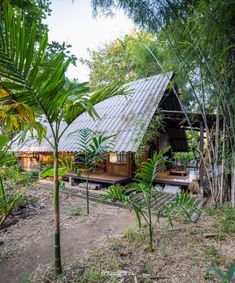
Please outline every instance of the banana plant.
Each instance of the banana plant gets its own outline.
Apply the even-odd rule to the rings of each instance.
[[[46,32],[41,39],[37,39],[37,26],[35,22],[28,26],[25,18],[21,11],[13,9],[11,4],[3,5],[3,16],[0,25],[0,86],[7,90],[8,95],[1,98],[0,103],[5,105],[6,103],[13,108],[15,103],[22,103],[32,108],[37,115],[44,115],[50,129],[52,137],[44,136],[50,145],[53,152],[54,160],[53,201],[54,199],[54,217],[55,223],[54,244],[55,258],[54,256],[55,274],[60,275],[62,271],[61,259],[60,228],[59,177],[58,173],[59,165],[59,144],[62,137],[68,129],[72,122],[86,110],[92,118],[100,118],[94,107],[94,105],[112,96],[126,94],[126,90],[119,85],[107,86],[96,92],[91,94],[87,83],[73,83],[65,79],[65,72],[71,61],[65,59],[63,53],[54,54],[49,59],[47,55],[48,37]],[[65,122],[64,128],[60,125]]]
[[[160,164],[165,160],[163,156],[170,148],[166,148],[164,151],[156,152],[153,157],[140,165],[140,171],[136,175],[136,182],[131,184],[126,188],[114,185],[102,196],[102,200],[112,199],[116,199],[123,203],[130,211],[134,211],[140,228],[142,220],[147,224],[149,233],[149,251],[154,252],[153,238],[154,234],[154,229],[157,223],[159,223],[161,217],[167,217],[170,225],[172,226],[175,217],[179,217],[191,220],[192,213],[199,210],[194,205],[194,199],[192,199],[188,193],[184,192],[176,194],[176,200],[165,206],[161,210],[156,213],[152,213],[152,204],[153,200],[158,201],[158,197],[164,194],[154,186],[155,179],[158,172]]]

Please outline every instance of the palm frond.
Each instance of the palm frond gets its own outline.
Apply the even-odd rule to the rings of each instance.
[[[123,191],[124,188],[120,186],[110,186],[110,187],[104,195],[102,195],[101,200],[105,200],[116,199],[121,202],[125,204],[130,200],[130,197],[124,194]]]
[[[163,156],[168,150],[169,152],[170,147],[168,147],[164,150],[159,152],[155,152],[152,158],[150,159],[149,159],[141,164],[140,165],[140,172],[136,174],[136,177],[141,179],[142,181],[152,184],[154,181],[159,170],[159,165],[160,167],[161,162],[163,162]]]
[[[172,227],[173,224],[173,219],[177,217],[178,217],[184,220],[191,220],[192,214],[196,212],[197,213],[201,212],[200,211],[195,205],[195,198],[192,198],[188,192],[182,192],[176,194],[176,198],[175,201],[170,203],[171,204],[166,205],[162,211],[158,212],[158,217],[165,216],[167,217],[169,222]]]
[[[22,17],[20,11],[15,11],[9,3],[3,7],[3,20],[0,25],[0,75],[1,79],[0,84],[4,89],[9,90],[9,95],[1,99],[3,103],[9,101],[26,104],[35,109],[39,109],[48,115],[49,120],[53,118],[53,111],[56,107],[55,101],[61,101],[61,98],[58,94],[58,90],[64,85],[65,81],[64,73],[68,65],[68,62],[64,62],[64,58],[62,54],[57,55],[50,60],[49,64],[45,67],[45,61],[47,42],[47,35],[46,33],[38,43],[36,36],[37,32],[37,25],[34,23],[29,27],[23,15]]]

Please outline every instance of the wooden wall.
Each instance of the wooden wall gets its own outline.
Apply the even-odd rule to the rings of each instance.
[[[133,170],[133,164],[132,159],[133,155],[131,152],[127,152],[129,153],[126,153],[126,164],[123,164],[111,163],[108,157],[107,166],[107,173],[114,175],[121,176],[132,176]]]
[[[18,153],[17,155],[20,165],[22,168],[22,169],[26,171],[39,170],[41,166],[45,165],[52,161],[52,154],[50,153]]]
[[[40,166],[45,165],[52,162],[52,153],[21,153],[19,154],[18,155],[18,159],[22,168],[23,169],[27,171],[32,170],[36,168],[40,168]],[[106,169],[107,173],[120,176],[131,176],[133,171],[132,153],[128,151],[126,160],[126,164],[121,164],[111,163],[109,159],[108,157],[107,159],[107,164]],[[72,153],[70,158],[74,159],[74,155]],[[66,155],[66,153],[60,153],[60,155]],[[102,170],[98,170],[96,171],[100,171]]]

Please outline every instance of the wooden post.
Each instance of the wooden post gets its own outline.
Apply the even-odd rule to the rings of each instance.
[[[200,161],[199,176],[200,190],[202,199],[204,196],[204,183],[203,179],[204,167],[203,157],[204,141],[204,129],[203,122],[201,122],[200,125],[200,146],[199,144],[200,150],[200,156],[201,160]]]

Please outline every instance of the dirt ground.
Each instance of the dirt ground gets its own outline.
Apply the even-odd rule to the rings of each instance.
[[[33,213],[26,218],[20,220],[15,224],[0,230],[0,283],[18,282],[23,283],[49,283],[53,282],[60,283],[78,282],[87,283],[114,283],[120,282],[131,283],[135,282],[176,283],[217,283],[222,281],[208,269],[208,264],[212,264],[224,272],[228,271],[231,266],[235,264],[235,249],[234,210],[227,214],[220,209],[220,223],[214,213],[209,213],[210,207],[208,203],[197,223],[185,223],[181,221],[175,223],[173,228],[167,227],[165,219],[158,225],[154,235],[154,244],[155,250],[152,254],[148,250],[148,230],[138,231],[134,215],[125,209],[91,202],[91,212],[89,216],[86,215],[86,201],[77,197],[61,195],[61,232],[63,271],[63,276],[55,279],[52,272],[53,246],[53,220],[52,197],[50,192],[39,188],[35,188],[29,192],[36,196],[39,200]],[[126,272],[133,275],[122,275],[122,279],[116,276]],[[78,208],[80,208],[76,217],[72,211]],[[30,272],[30,280],[25,279]]]
[[[19,222],[0,231],[0,283],[12,283],[17,282],[28,273],[32,272],[40,265],[52,263],[53,255],[53,219],[52,196],[50,192],[40,188],[36,188],[33,192],[39,198],[40,206],[37,213],[19,221]],[[61,195],[61,233],[62,255],[62,262],[66,261],[74,257],[96,248],[109,235],[113,236],[122,233],[125,227],[136,226],[135,217],[126,209],[109,206],[91,202],[90,215],[86,216],[86,204],[85,200],[70,196]],[[80,209],[81,215],[77,216],[71,215],[71,211],[76,208]]]

